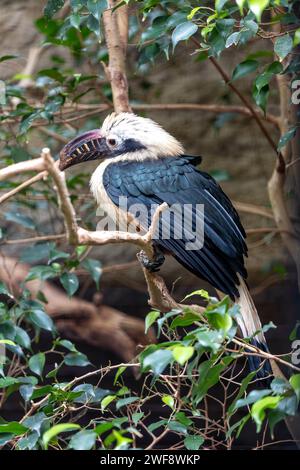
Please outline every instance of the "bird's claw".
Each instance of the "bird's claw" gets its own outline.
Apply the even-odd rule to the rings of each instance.
[[[137,252],[137,257],[140,262],[144,268],[148,270],[150,272],[158,272],[160,269],[165,260],[164,256],[160,251],[154,250],[154,255],[152,259],[149,259],[149,258],[144,250],[141,250],[138,254]]]

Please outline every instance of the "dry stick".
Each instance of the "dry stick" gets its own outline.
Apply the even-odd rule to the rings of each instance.
[[[274,216],[271,210],[265,207],[252,204],[245,203],[237,201],[232,201],[233,204],[238,211],[242,212],[251,213],[256,215],[260,215],[267,218],[274,220]]]
[[[8,245],[15,244],[29,244],[47,241],[60,240],[65,239],[67,238],[67,234],[55,234],[53,235],[49,235],[32,237],[28,238],[11,240],[6,240],[2,243],[1,241],[1,244],[10,244]]]
[[[8,179],[17,176],[22,173],[30,171],[35,171],[39,172],[45,170],[45,166],[43,157],[38,157],[40,158],[35,158],[35,159],[17,163],[4,168],[0,169],[0,181],[3,181]]]
[[[237,113],[242,114],[246,116],[254,118],[253,113],[246,107],[235,105],[226,105],[206,104],[181,103],[177,104],[136,104],[132,105],[132,108],[138,110],[200,110],[216,113]],[[261,116],[261,118],[275,125],[278,127],[279,125],[277,116],[267,113],[265,117]]]
[[[215,113],[238,113],[253,118],[253,115],[248,108],[243,106],[233,105],[202,104],[196,103],[158,103],[154,104],[142,103],[136,103],[131,105],[132,109],[138,111],[154,111],[159,110],[166,111],[171,110],[184,111],[188,110],[193,111],[205,111]],[[64,108],[66,112],[74,110],[86,110],[99,109],[99,111],[109,110],[111,108],[109,105],[89,104],[82,104],[70,105],[66,104]],[[277,127],[279,127],[279,120],[277,116],[267,113],[265,116],[261,115],[261,118],[273,124]]]
[[[154,111],[158,110],[165,111],[171,110],[184,111],[205,111],[218,114],[219,113],[237,113],[252,118],[254,117],[247,107],[235,105],[220,105],[208,104],[186,103],[167,103],[165,104],[132,104],[131,107],[134,111]],[[111,110],[112,106],[105,104],[79,104],[71,106],[69,105],[64,106],[63,110],[54,114],[54,116],[61,116],[78,111],[86,110],[90,110],[89,112],[64,119],[55,120],[54,123],[59,124],[71,122],[100,113]],[[35,128],[38,127],[41,131],[63,143],[67,142],[67,139],[52,131],[48,130],[45,126],[45,121],[40,121],[38,120],[31,125]],[[277,116],[268,113],[264,116],[260,115],[261,119],[271,123],[279,129],[279,120]],[[6,119],[5,123],[13,123],[19,120],[17,117],[15,118]]]
[[[47,171],[43,171],[29,179],[25,181],[7,193],[1,196],[0,197],[0,204],[4,202],[8,199],[27,187],[28,187],[38,181],[45,178],[47,176],[48,172]]]
[[[59,171],[58,167],[57,162],[55,163],[51,156],[50,151],[47,147],[42,150],[42,156],[44,163],[45,167],[49,173],[52,177],[56,185],[57,192],[59,200],[59,205],[62,212],[64,216],[64,221],[67,235],[68,239],[71,244],[78,244],[78,233],[77,235],[78,228],[76,220],[76,216],[75,211],[70,199],[65,180],[65,174]]]
[[[68,143],[69,139],[53,131],[41,126],[40,128],[39,126],[39,131],[41,131],[41,132],[63,144],[64,144]]]

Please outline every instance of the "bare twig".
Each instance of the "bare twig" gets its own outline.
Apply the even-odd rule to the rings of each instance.
[[[60,208],[63,213],[65,226],[66,231],[68,239],[71,244],[78,244],[78,233],[77,235],[78,228],[76,220],[76,216],[75,211],[70,199],[65,180],[65,174],[59,171],[57,164],[54,161],[51,156],[50,151],[47,147],[42,150],[42,158],[43,158],[45,167],[49,173],[52,177],[56,185],[59,201]]]
[[[38,181],[45,178],[47,176],[48,172],[47,171],[43,171],[29,179],[25,181],[7,193],[1,196],[0,197],[0,204],[4,202],[11,197],[15,195],[22,190],[28,187]]]

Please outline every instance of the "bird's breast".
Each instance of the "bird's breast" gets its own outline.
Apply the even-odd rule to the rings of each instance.
[[[96,200],[98,207],[104,211],[114,223],[116,227],[110,227],[109,230],[126,231],[136,231],[140,233],[144,233],[146,231],[140,225],[139,221],[134,218],[130,213],[123,210],[118,207],[110,198],[104,186],[103,181],[103,175],[108,165],[113,163],[109,160],[105,160],[98,166],[92,175],[90,182],[90,188],[93,195]]]

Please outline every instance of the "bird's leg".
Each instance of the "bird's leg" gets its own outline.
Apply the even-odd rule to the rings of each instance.
[[[137,255],[138,260],[139,260],[143,267],[147,269],[150,272],[155,272],[159,271],[165,260],[165,257],[159,248],[156,244],[153,244],[153,256],[151,260],[143,249]]]

